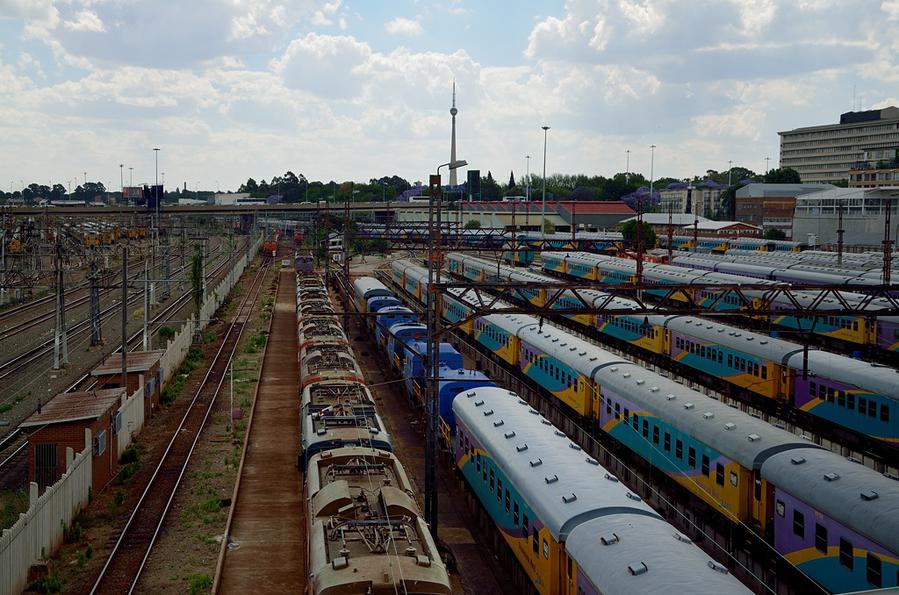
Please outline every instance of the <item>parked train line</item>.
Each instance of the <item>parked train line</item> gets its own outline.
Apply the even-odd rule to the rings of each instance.
[[[723,404],[718,401],[585,342],[551,324],[529,316],[496,314],[477,317],[460,325],[460,331],[503,360],[505,364],[537,384],[579,416],[585,426],[595,427],[678,483],[730,521],[751,527],[797,568],[832,593],[896,585],[899,558],[898,493],[895,481]],[[392,278],[419,300],[426,299],[427,270],[408,262],[399,261],[392,263]],[[472,304],[448,295],[438,304],[445,320],[457,323],[471,316]]]
[[[766,411],[892,466],[899,439],[899,372],[893,368],[869,363],[714,321],[693,316],[649,315],[626,315],[637,303],[625,298],[610,298],[609,294],[595,290],[579,290],[578,294],[591,304],[621,311],[621,315],[569,314],[557,317],[567,325],[635,351],[653,363],[693,377],[700,373],[705,383]],[[476,281],[558,283],[556,278],[502,266],[480,258],[451,253],[447,260],[451,273]],[[549,301],[546,290],[526,290],[518,293],[521,299],[539,308]],[[569,292],[552,304],[556,309],[576,309],[583,303]]]
[[[91,593],[133,593],[165,520],[181,480],[222,386],[250,312],[256,305],[267,266],[260,266],[251,284],[252,291],[246,292],[225,332],[221,344],[209,365],[208,369],[139,500],[118,537],[109,556],[94,583]]]
[[[463,368],[461,356],[446,342],[437,350],[440,367],[438,406],[442,441],[455,452],[455,464],[519,561],[537,592],[544,593],[654,591],[663,585],[678,586],[691,593],[746,592],[744,587],[684,536],[677,532],[592,458],[586,456],[557,429],[513,393],[497,387],[480,372]],[[387,361],[395,370],[402,370],[413,399],[420,400],[424,374],[421,358],[427,329],[410,309],[399,305],[395,295],[377,279],[366,277],[354,281],[354,292],[358,310],[375,315],[366,318]],[[421,291],[418,278],[399,275],[400,286]],[[596,551],[599,542],[610,545],[627,542],[627,550]],[[677,565],[661,561],[678,548]],[[410,263],[398,260],[392,270],[405,270]]]
[[[328,291],[319,275],[297,274],[297,335],[300,369],[300,417],[301,439],[297,463],[304,472],[307,527],[308,594],[406,592],[438,595],[451,592],[448,574],[433,538],[421,514],[406,472],[392,451],[392,440],[385,428],[347,338],[333,312]]]

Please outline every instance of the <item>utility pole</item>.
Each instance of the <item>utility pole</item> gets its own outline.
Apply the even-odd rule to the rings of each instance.
[[[541,218],[541,239],[543,244],[545,244],[546,236],[545,224],[546,220],[546,214],[545,210],[546,204],[546,163],[547,141],[547,134],[550,127],[545,125],[541,127],[544,132],[543,170],[543,184],[542,195]]]
[[[124,244],[122,258],[122,276],[121,299],[121,351],[122,355],[121,360],[122,364],[121,373],[122,374],[121,383],[127,394],[127,351],[127,326],[128,314],[127,310],[128,298],[128,246]]]
[[[888,199],[885,203],[886,208],[885,219],[885,224],[883,246],[883,285],[890,285],[891,269],[892,243],[891,238],[891,214],[893,206],[893,201]]]
[[[844,245],[843,241],[844,237],[843,220],[843,207],[841,202],[838,206],[837,251],[838,254],[837,265],[842,267]]]
[[[163,299],[168,300],[171,294],[170,284],[171,280],[171,275],[170,232],[165,233],[165,239],[162,247],[163,271],[163,280],[162,289]]]
[[[56,326],[54,336],[54,361],[53,368],[58,369],[69,364],[68,353],[67,336],[65,312],[65,290],[63,277],[61,232],[61,228],[57,227],[55,248],[56,254],[55,262],[56,284]]]
[[[427,364],[429,368],[426,407],[426,440],[425,463],[426,470],[425,483],[425,519],[432,533],[436,535],[438,516],[438,496],[436,472],[437,460],[437,442],[439,374],[440,314],[438,307],[438,292],[434,287],[434,283],[439,281],[440,272],[439,253],[440,238],[441,182],[440,174],[430,175],[429,188],[429,232],[430,242],[428,252],[428,282],[427,315],[428,336],[427,347]],[[435,208],[436,210],[436,229],[435,226]]]
[[[144,267],[143,316],[142,343],[143,351],[149,351],[151,348],[151,343],[149,333],[149,320],[150,298],[150,289],[149,291],[150,281],[148,262],[145,259]]]
[[[670,266],[672,264],[673,256],[673,205],[669,200],[668,207],[668,223],[667,234],[668,238],[667,255],[667,262]]]
[[[351,181],[350,191],[344,201],[343,241],[343,286],[342,290],[344,315],[343,316],[343,326],[348,337],[350,333],[349,324],[349,312],[350,268],[349,264],[350,256],[350,247],[349,242],[350,236],[349,232],[350,216],[350,201],[353,196],[353,185]]]
[[[2,224],[0,224],[0,306],[5,305],[6,301],[6,245],[8,240],[7,237],[6,213],[2,213]]]
[[[91,261],[89,300],[89,313],[91,333],[90,342],[91,347],[98,347],[102,342],[102,335],[100,317],[100,304],[99,267],[95,256]]]

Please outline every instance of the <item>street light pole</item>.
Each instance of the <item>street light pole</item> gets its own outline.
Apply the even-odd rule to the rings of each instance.
[[[526,155],[526,201],[529,201],[529,192],[530,184],[529,167],[530,155]]]
[[[630,183],[629,182],[629,159],[630,149],[626,149],[626,174],[625,172],[626,180],[626,184]]]
[[[133,187],[133,167],[129,167],[129,187]]]
[[[550,127],[545,125],[541,127],[544,132],[543,170],[543,186],[542,195],[541,218],[541,238],[543,243],[545,243],[546,230],[545,229],[546,215],[545,211],[546,201],[546,163],[547,141],[547,134]]]

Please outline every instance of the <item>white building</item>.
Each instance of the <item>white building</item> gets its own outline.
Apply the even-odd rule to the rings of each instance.
[[[891,240],[896,241],[899,227],[899,213],[896,208],[899,203],[899,187],[884,187],[880,188],[838,188],[803,195],[796,198],[793,226],[793,240],[805,241],[811,234],[816,236],[818,245],[837,244],[837,232],[841,210],[844,233],[843,240],[845,245],[856,245],[880,248],[884,236],[886,208],[891,208]]]
[[[214,204],[220,206],[232,206],[238,204],[238,199],[246,199],[250,198],[250,193],[216,193],[214,196]]]

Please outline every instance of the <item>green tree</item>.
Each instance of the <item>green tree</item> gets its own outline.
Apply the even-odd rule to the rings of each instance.
[[[475,219],[471,219],[466,222],[464,228],[469,230],[476,229],[480,229],[481,227],[481,223],[479,220]]]
[[[765,183],[801,183],[801,178],[798,172],[791,168],[785,167],[771,170],[765,174],[764,179]]]
[[[786,236],[785,232],[779,229],[775,228],[770,228],[764,231],[764,239],[771,240],[786,240]]]
[[[510,179],[508,184],[508,188],[510,191],[516,188],[516,184],[513,171],[510,171]]]
[[[630,220],[621,225],[621,231],[623,238],[628,246],[635,251],[637,248],[637,224],[636,220]],[[643,222],[639,229],[644,251],[655,247],[657,240],[656,233],[648,223]]]
[[[553,221],[548,219],[544,219],[544,225],[545,233],[549,235],[550,234],[554,234],[556,231],[556,227]]]

